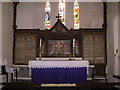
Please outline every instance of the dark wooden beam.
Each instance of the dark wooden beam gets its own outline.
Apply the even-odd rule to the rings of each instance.
[[[107,3],[105,2],[103,2],[103,29],[106,30],[107,28]]]
[[[15,30],[17,27],[16,22],[17,10],[17,5],[20,3],[18,2],[13,2],[14,7],[13,18],[13,29]]]
[[[105,61],[107,64],[107,34],[106,36],[107,28],[107,2],[103,2],[103,30],[105,31],[104,35],[105,33],[105,55],[106,53],[105,57]]]
[[[13,64],[14,62],[14,55],[15,51],[14,53],[15,49],[15,31],[17,27],[16,22],[17,10],[17,4],[18,6],[19,2],[14,2],[14,0],[12,0],[14,6],[13,9],[14,7],[13,16],[13,31],[14,29],[13,38]]]

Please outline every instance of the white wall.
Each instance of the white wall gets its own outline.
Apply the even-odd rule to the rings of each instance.
[[[2,3],[0,1],[0,58],[2,58]]]
[[[119,37],[118,42],[118,52],[119,50],[118,59],[118,73],[120,76],[120,25],[118,27],[118,39]],[[120,2],[119,1],[118,12],[119,13],[118,20],[118,24],[120,24]]]
[[[108,60],[107,58],[108,66],[108,76],[110,81],[113,81],[114,80],[112,76],[112,75],[117,74],[118,74],[118,57],[115,56],[115,50],[118,49],[118,3],[109,3],[111,2],[107,3],[108,8],[107,6],[108,21],[107,36],[107,42],[108,40],[107,45],[107,53],[108,51],[107,56]]]
[[[0,59],[2,58],[2,3],[0,1]],[[0,76],[0,81],[2,81],[2,76]],[[0,84],[0,90],[2,88]],[[0,61],[0,65],[1,65],[1,61]],[[1,73],[1,69],[0,71]]]
[[[13,29],[12,28],[13,24],[12,19],[13,21],[13,4],[9,2],[5,2],[3,3],[2,4],[2,57],[7,59],[8,63],[7,62],[7,66],[11,66],[12,64],[13,50]]]
[[[45,4],[47,3],[43,2],[22,2],[18,4],[17,19],[17,24],[18,28],[33,28],[31,29],[37,28],[44,29],[45,13]],[[103,19],[103,13],[102,4],[101,2],[97,3],[99,2],[79,2],[80,8],[80,26],[83,27],[91,27],[89,28],[96,27],[102,27]],[[73,28],[73,2],[66,2],[66,26],[69,28]],[[56,15],[58,15],[58,2],[51,2],[51,27],[53,26],[56,21]]]

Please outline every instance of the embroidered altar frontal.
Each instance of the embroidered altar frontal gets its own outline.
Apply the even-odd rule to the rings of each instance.
[[[46,84],[57,84],[72,83],[86,83],[87,79],[87,72],[89,64],[88,61],[30,61],[29,64],[29,68],[31,68],[31,78],[33,83]]]

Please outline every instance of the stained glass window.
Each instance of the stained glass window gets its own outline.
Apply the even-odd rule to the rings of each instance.
[[[79,11],[80,13],[79,9],[79,5],[77,0],[75,0],[74,3],[74,29],[79,29]]]
[[[50,13],[51,9],[49,0],[46,2],[45,10],[46,14],[45,15],[45,27],[46,29],[50,29]]]
[[[65,9],[66,5],[65,4],[65,0],[59,0],[59,13],[61,22],[65,25]]]

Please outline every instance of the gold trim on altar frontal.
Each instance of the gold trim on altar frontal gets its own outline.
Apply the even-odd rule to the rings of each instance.
[[[76,86],[76,84],[41,84],[41,86]]]

